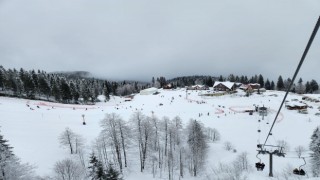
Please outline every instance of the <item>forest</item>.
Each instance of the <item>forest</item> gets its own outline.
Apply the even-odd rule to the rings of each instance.
[[[127,81],[111,81],[100,79],[96,79],[92,77],[82,76],[83,73],[75,73],[71,74],[65,73],[46,73],[45,71],[37,70],[39,71],[31,70],[27,71],[22,68],[19,71],[15,69],[6,69],[2,66],[0,66],[0,96],[7,96],[30,99],[35,99],[62,103],[71,104],[94,104],[97,100],[98,95],[105,95],[108,101],[111,95],[125,96],[140,92],[140,90],[150,87],[164,88],[168,84],[172,84],[172,88],[182,88],[184,87],[198,84],[205,85],[212,87],[215,81],[227,81],[245,84],[252,83],[259,83],[261,88],[265,88],[267,90],[276,90],[283,91],[287,89],[291,81],[291,78],[283,79],[281,75],[280,75],[276,83],[272,80],[266,79],[261,75],[255,75],[249,78],[243,75],[239,76],[231,74],[227,77],[223,77],[222,75],[216,77],[210,76],[188,76],[178,77],[167,80],[163,76],[155,78],[153,76],[151,82]],[[301,77],[299,81],[292,86],[291,91],[299,94],[308,93],[318,93],[319,87],[316,80],[307,81],[305,84]]]

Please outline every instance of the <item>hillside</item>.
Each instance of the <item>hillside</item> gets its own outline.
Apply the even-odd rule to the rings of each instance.
[[[276,113],[284,96],[284,92],[268,91],[260,95],[256,94],[246,98],[242,92],[229,95],[209,97],[198,96],[199,91],[188,91],[187,100],[185,88],[176,90],[160,90],[158,95],[135,95],[132,101],[125,101],[125,98],[113,97],[107,102],[100,102],[93,106],[79,105],[72,105],[20,99],[0,97],[0,115],[1,132],[9,141],[10,145],[14,147],[14,153],[21,158],[23,162],[28,162],[37,166],[36,173],[42,176],[52,176],[54,163],[70,156],[67,149],[61,148],[58,138],[67,126],[78,134],[82,135],[86,141],[85,146],[86,157],[91,153],[93,143],[101,131],[100,122],[104,117],[106,113],[117,113],[127,122],[135,111],[139,111],[148,116],[153,113],[160,118],[166,116],[171,119],[178,115],[185,126],[191,118],[201,122],[206,126],[217,129],[221,135],[221,140],[214,143],[209,143],[209,151],[205,170],[196,178],[192,178],[187,171],[185,179],[206,179],[210,177],[214,179],[215,175],[212,170],[221,163],[231,163],[241,152],[247,152],[249,161],[252,168],[247,174],[248,179],[268,179],[268,155],[259,156],[266,165],[265,171],[256,171],[253,164],[259,161],[256,157],[257,151],[256,147],[258,143],[263,143],[269,130]],[[308,149],[313,130],[320,125],[320,117],[315,115],[319,110],[320,103],[303,101],[309,105],[308,114],[301,114],[296,111],[283,108],[275,124],[272,134],[267,144],[277,145],[278,141],[284,140],[290,148],[285,157],[274,157],[274,179],[280,179],[289,173],[289,179],[298,178],[290,173],[293,169],[303,164],[303,160],[298,158],[294,151],[295,147],[300,145]],[[129,167],[124,174],[125,179],[152,179],[151,168],[143,174],[139,173],[139,166],[138,155],[135,148],[130,148],[128,157],[129,161]],[[256,105],[268,107],[268,114],[264,119],[255,112],[251,115],[242,111],[254,109]],[[288,101],[302,100],[302,95],[288,94]],[[231,142],[236,152],[226,151],[224,147],[226,141]],[[303,167],[310,176],[309,159],[306,157],[307,165]],[[82,114],[85,118],[87,124],[82,126]],[[319,99],[320,95],[307,95],[314,98]],[[305,151],[302,156],[309,156],[309,151]],[[262,133],[257,133],[259,128]],[[155,177],[160,179],[160,174]],[[173,177],[178,180],[178,175]]]

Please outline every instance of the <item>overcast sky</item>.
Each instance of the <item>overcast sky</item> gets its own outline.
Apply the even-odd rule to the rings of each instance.
[[[95,75],[111,79],[125,79],[150,81],[152,76],[164,76],[168,78],[185,75],[210,75],[215,76],[232,74],[239,75],[248,75],[261,74],[276,81],[280,74],[285,78],[292,77],[320,13],[320,0],[314,0],[145,0],[0,0],[0,64],[7,68],[41,69],[48,72],[81,70],[88,71]],[[320,80],[320,32],[319,32],[298,76],[304,77],[305,81],[313,79]]]

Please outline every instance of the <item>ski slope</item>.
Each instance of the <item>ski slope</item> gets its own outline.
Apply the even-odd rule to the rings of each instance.
[[[113,97],[107,102],[100,102],[93,106],[77,105],[69,105],[39,101],[0,97],[0,117],[1,132],[14,148],[14,153],[23,161],[36,166],[36,173],[41,176],[52,175],[55,162],[70,156],[69,151],[60,146],[58,136],[68,127],[77,134],[81,134],[86,139],[86,152],[91,153],[91,145],[101,130],[99,123],[106,113],[118,113],[125,120],[129,120],[131,115],[138,110],[149,116],[153,112],[159,118],[166,116],[171,118],[179,115],[185,124],[192,118],[200,121],[207,127],[215,128],[222,134],[219,142],[210,144],[209,155],[206,166],[209,174],[211,168],[219,164],[232,162],[240,152],[247,152],[253,169],[248,176],[249,179],[268,179],[268,155],[259,156],[266,165],[265,171],[255,172],[254,164],[259,160],[255,157],[257,153],[256,144],[264,142],[273,120],[283,98],[285,92],[268,91],[260,95],[254,94],[249,97],[244,97],[242,92],[236,94],[213,97],[203,97],[198,95],[201,91],[187,91],[183,89],[177,90],[159,90],[160,94],[154,95],[136,95],[132,101],[125,102],[125,98]],[[289,143],[290,149],[285,158],[274,156],[274,178],[279,177],[287,167],[295,168],[303,164],[303,160],[297,158],[294,148],[301,145],[308,149],[310,138],[315,127],[320,125],[320,116],[316,116],[320,103],[304,101],[313,108],[308,108],[308,114],[301,114],[294,110],[282,109],[267,144],[276,145],[277,140],[284,140]],[[138,162],[131,162],[130,170],[125,175],[125,179],[151,179],[152,175],[148,171],[143,174],[139,173]],[[264,119],[256,112],[250,115],[243,110],[254,109],[254,105],[264,106],[269,109],[269,113]],[[234,153],[224,150],[223,146],[225,141],[231,141],[238,153]],[[301,100],[303,96],[295,94],[288,94],[287,101],[295,99]],[[205,174],[196,178],[188,176],[184,179],[205,179]],[[309,172],[309,158],[304,169]],[[83,114],[87,125],[82,125],[82,118]],[[307,95],[314,98],[319,99],[320,95]],[[302,156],[309,156],[308,150]],[[261,129],[261,134],[256,130]]]

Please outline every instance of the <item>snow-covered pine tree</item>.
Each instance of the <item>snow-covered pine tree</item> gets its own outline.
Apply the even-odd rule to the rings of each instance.
[[[12,151],[12,147],[9,146],[8,141],[4,139],[2,135],[0,133],[0,178],[1,180],[22,179],[35,179],[35,177],[33,171],[33,167],[28,164],[21,164],[20,159],[15,156]]]
[[[106,173],[103,167],[103,165],[97,158],[94,154],[93,152],[90,156],[90,162],[89,160],[90,166],[88,167],[89,169],[89,176],[91,179],[92,180],[105,180],[106,178]]]
[[[0,65],[0,89],[1,91],[4,90],[5,78],[5,74],[6,72],[4,68],[2,68],[4,67]]]
[[[311,159],[312,172],[313,176],[318,177],[320,177],[320,126],[318,126],[314,131],[311,137],[311,141],[309,147],[312,152],[311,155],[312,158]]]
[[[300,78],[297,85],[296,90],[297,93],[299,94],[303,94],[305,91],[305,84],[304,86],[302,78]]]
[[[5,179],[6,175],[5,168],[7,165],[9,158],[13,156],[11,149],[12,149],[7,143],[8,141],[4,139],[2,135],[0,135],[0,171],[1,169],[0,179]]]
[[[106,175],[109,175],[105,172],[102,162],[98,161],[97,163],[96,176],[96,180],[108,180],[108,176]]]
[[[89,164],[91,165],[88,166],[89,172],[89,177],[93,180],[95,176],[96,172],[97,166],[98,161],[96,156],[95,156],[93,152],[90,156]]]
[[[109,164],[106,174],[106,179],[104,180],[122,180],[122,177],[121,179],[120,174],[116,169],[115,170],[111,164]]]

